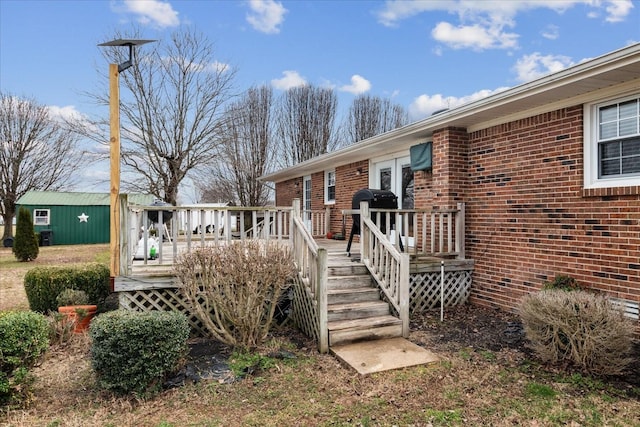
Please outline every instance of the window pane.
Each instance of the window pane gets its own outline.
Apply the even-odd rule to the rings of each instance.
[[[390,191],[391,189],[391,168],[380,169],[380,184],[381,190],[386,190]]]
[[[640,138],[636,138],[638,139],[627,140],[622,142],[622,155],[625,156],[640,155]]]
[[[620,174],[620,159],[613,159],[611,160],[605,160],[601,162],[601,168],[602,172],[601,175],[603,176],[616,175]]]
[[[638,100],[632,100],[619,104],[619,117],[620,119],[636,117],[638,116]]]
[[[622,174],[640,173],[640,156],[632,156],[634,157],[622,158]]]
[[[638,121],[636,117],[631,119],[627,119],[619,121],[619,136],[625,136],[634,135],[638,133]]]
[[[402,209],[414,209],[414,176],[411,170],[410,165],[402,165],[402,183],[401,206]]]
[[[335,186],[330,186],[332,187],[328,187],[327,192],[327,197],[329,201],[335,200]]]
[[[600,139],[608,139],[617,137],[617,122],[609,122],[611,123],[601,124],[600,127]]]
[[[609,159],[615,157],[620,157],[620,143],[617,141],[613,142],[600,144],[600,159]]]
[[[606,107],[600,109],[600,118],[599,122],[601,123],[618,120],[617,119],[617,104],[616,104]]]

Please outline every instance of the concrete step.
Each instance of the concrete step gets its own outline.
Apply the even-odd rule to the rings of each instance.
[[[328,321],[330,322],[339,320],[356,319],[379,316],[386,315],[390,313],[388,302],[377,301],[337,304],[332,304],[328,306]]]
[[[376,301],[380,300],[380,293],[376,288],[370,286],[355,288],[350,288],[328,289],[328,305],[337,304],[361,302],[372,301]]]
[[[372,373],[412,366],[434,363],[440,360],[438,356],[427,350],[403,338],[391,338],[365,342],[360,342],[336,346],[331,347],[330,351],[340,360],[350,366],[355,370],[362,375],[367,375]]]
[[[327,290],[342,289],[354,288],[371,287],[372,285],[372,280],[373,280],[369,274],[364,275],[335,276],[329,276],[327,282]]]

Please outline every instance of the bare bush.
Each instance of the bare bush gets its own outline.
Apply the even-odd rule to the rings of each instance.
[[[584,373],[600,375],[617,375],[623,373],[632,360],[630,357],[634,328],[630,320],[624,317],[622,311],[613,308],[608,299],[603,296],[583,291],[543,290],[543,291],[525,296],[520,306],[520,315],[531,347],[543,361],[553,363],[564,363],[572,365]]]
[[[176,275],[182,284],[182,291],[189,302],[191,310],[201,321],[211,337],[231,346],[249,348],[257,346],[266,338],[273,320],[277,305],[295,270],[289,249],[276,243],[263,243],[255,241],[235,241],[227,245],[203,248],[181,255],[174,268]]]

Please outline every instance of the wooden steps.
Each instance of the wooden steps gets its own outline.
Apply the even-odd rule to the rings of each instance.
[[[381,300],[379,290],[373,285],[371,277],[366,267],[361,263],[343,254],[329,254],[328,265],[329,274],[328,281],[328,317],[329,347],[363,341],[397,337],[402,337],[402,321],[391,315],[388,303]]]

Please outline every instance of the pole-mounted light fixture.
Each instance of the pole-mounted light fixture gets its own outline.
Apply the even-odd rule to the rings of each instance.
[[[97,45],[107,47],[116,46],[125,46],[129,48],[129,59],[126,61],[118,65],[118,71],[119,73],[127,69],[133,65],[134,47],[137,46],[156,41],[156,40],[127,39],[126,39],[118,39],[99,44]]]
[[[121,64],[110,64],[109,68],[110,106],[110,268],[111,288],[113,292],[115,279],[120,273],[120,199],[120,148],[119,73],[127,69],[133,65],[135,47],[155,40],[121,39],[117,39],[97,45],[103,47],[117,47],[121,46],[129,48],[129,59]]]

